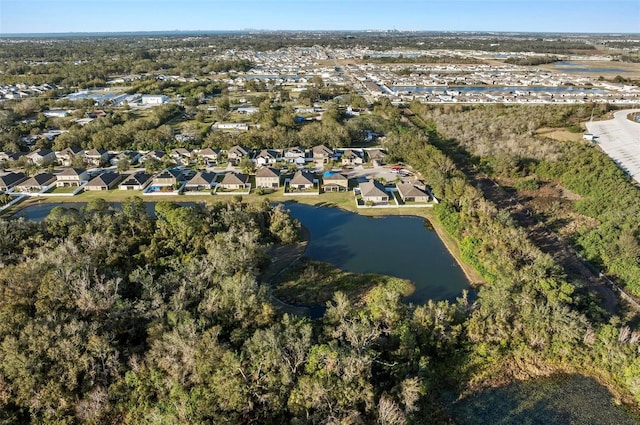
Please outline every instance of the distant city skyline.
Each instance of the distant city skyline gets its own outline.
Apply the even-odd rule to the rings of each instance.
[[[374,30],[461,31],[597,33],[640,33],[640,1],[636,0],[490,0],[252,0],[116,0],[97,2],[74,0],[0,0],[0,34],[99,32],[190,31],[278,30]]]

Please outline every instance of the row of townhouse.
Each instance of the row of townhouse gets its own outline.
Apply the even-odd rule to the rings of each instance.
[[[233,165],[237,165],[243,158],[249,158],[260,166],[271,166],[281,162],[303,165],[311,161],[317,165],[322,165],[332,162],[338,162],[345,166],[360,165],[370,160],[374,165],[382,165],[387,155],[383,149],[369,149],[343,148],[333,149],[325,145],[319,145],[309,149],[302,146],[294,146],[283,150],[275,149],[264,149],[257,151],[237,144],[226,151],[213,148],[207,148],[191,151],[184,148],[175,148],[168,153],[160,150],[154,150],[146,152],[128,151],[109,152],[103,149],[92,149],[86,150],[76,147],[69,147],[59,151],[42,148],[26,153],[14,153],[0,152],[0,162],[14,161],[23,156],[30,162],[39,166],[49,163],[54,163],[68,167],[72,165],[76,157],[80,156],[88,166],[96,167],[108,164],[115,166],[122,160],[126,160],[130,164],[142,163],[150,159],[168,162],[178,165],[189,165],[199,160],[208,166],[214,166],[226,160]]]

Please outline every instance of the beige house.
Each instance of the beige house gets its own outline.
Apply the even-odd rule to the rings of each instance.
[[[256,187],[267,188],[280,188],[280,171],[269,167],[261,167],[255,174]]]
[[[47,161],[56,161],[56,156],[54,152],[48,149],[37,149],[37,150],[29,153],[25,156],[34,164],[37,165],[41,165]]]
[[[106,172],[94,178],[87,183],[84,188],[88,191],[106,191],[114,188],[121,179],[123,175],[113,172]]]
[[[65,168],[64,170],[56,175],[56,187],[67,187],[80,186],[81,184],[89,179],[88,173],[84,169],[72,168]]]
[[[82,155],[85,151],[83,149],[76,147],[68,147],[60,151],[55,152],[56,157],[60,165],[65,166],[71,166],[74,157],[78,155]]]
[[[359,186],[363,202],[372,202],[375,204],[387,204],[389,201],[389,194],[385,190],[384,186],[379,182],[375,180],[370,180],[359,185]]]
[[[237,145],[230,148],[227,152],[227,157],[229,162],[235,163],[242,159],[242,158],[250,156],[251,150],[247,148],[242,146]]]
[[[188,181],[185,186],[185,190],[192,191],[196,191],[205,190],[213,188],[215,182],[216,174],[207,172],[198,172],[195,176]]]
[[[370,160],[374,166],[380,166],[384,164],[385,164],[388,154],[384,151],[381,149],[371,149],[367,151],[367,154]]]
[[[364,162],[363,158],[359,155],[359,153],[350,149],[346,149],[343,153],[341,157],[342,166],[343,165],[362,165]]]
[[[340,173],[335,173],[323,177],[323,187],[324,191],[344,191],[348,190],[349,186],[349,179],[344,175]]]
[[[222,181],[219,186],[224,189],[246,189],[249,185],[249,176],[245,174],[232,172],[225,174],[225,175]]]
[[[313,161],[317,164],[321,165],[326,164],[331,160],[334,155],[334,151],[330,148],[323,144],[313,147],[312,149]]]
[[[313,189],[314,183],[313,181],[314,179],[312,174],[301,171],[297,171],[289,182],[289,187],[293,189],[306,190]]]
[[[215,165],[220,159],[220,149],[204,148],[198,152],[197,156],[203,159],[203,161],[209,165]]]
[[[277,151],[269,149],[264,149],[254,159],[257,164],[261,166],[272,165],[276,163],[280,154]]]
[[[424,190],[418,187],[411,183],[400,183],[396,185],[399,194],[401,198],[404,202],[429,202],[430,198],[429,194]]]
[[[27,178],[25,174],[21,172],[18,173],[10,172],[8,174],[0,175],[0,191],[6,191],[26,180]]]
[[[117,187],[121,190],[143,190],[152,180],[152,176],[144,172],[138,172],[129,176]]]
[[[154,186],[172,186],[176,185],[181,174],[179,170],[168,169],[163,171],[159,174],[154,177],[152,182]]]
[[[23,181],[15,186],[15,190],[21,192],[38,192],[48,186],[52,185],[56,180],[56,176],[50,173],[41,173]]]
[[[86,160],[90,165],[99,166],[102,164],[107,162],[109,158],[108,152],[103,149],[92,149],[84,152],[84,156]]]

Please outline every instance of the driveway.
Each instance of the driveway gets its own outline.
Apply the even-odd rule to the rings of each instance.
[[[625,117],[629,114],[635,112],[640,112],[640,109],[629,109],[615,112],[613,120],[587,122],[586,125],[589,132],[596,136],[598,145],[635,180],[640,182],[640,123],[630,121]]]

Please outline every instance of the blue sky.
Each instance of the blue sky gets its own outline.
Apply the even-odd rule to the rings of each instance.
[[[157,31],[176,30],[235,30],[250,29],[285,30],[340,30],[387,29],[410,30],[582,32],[640,33],[640,0],[491,0],[260,0],[41,0],[0,0],[0,34],[17,33]]]

